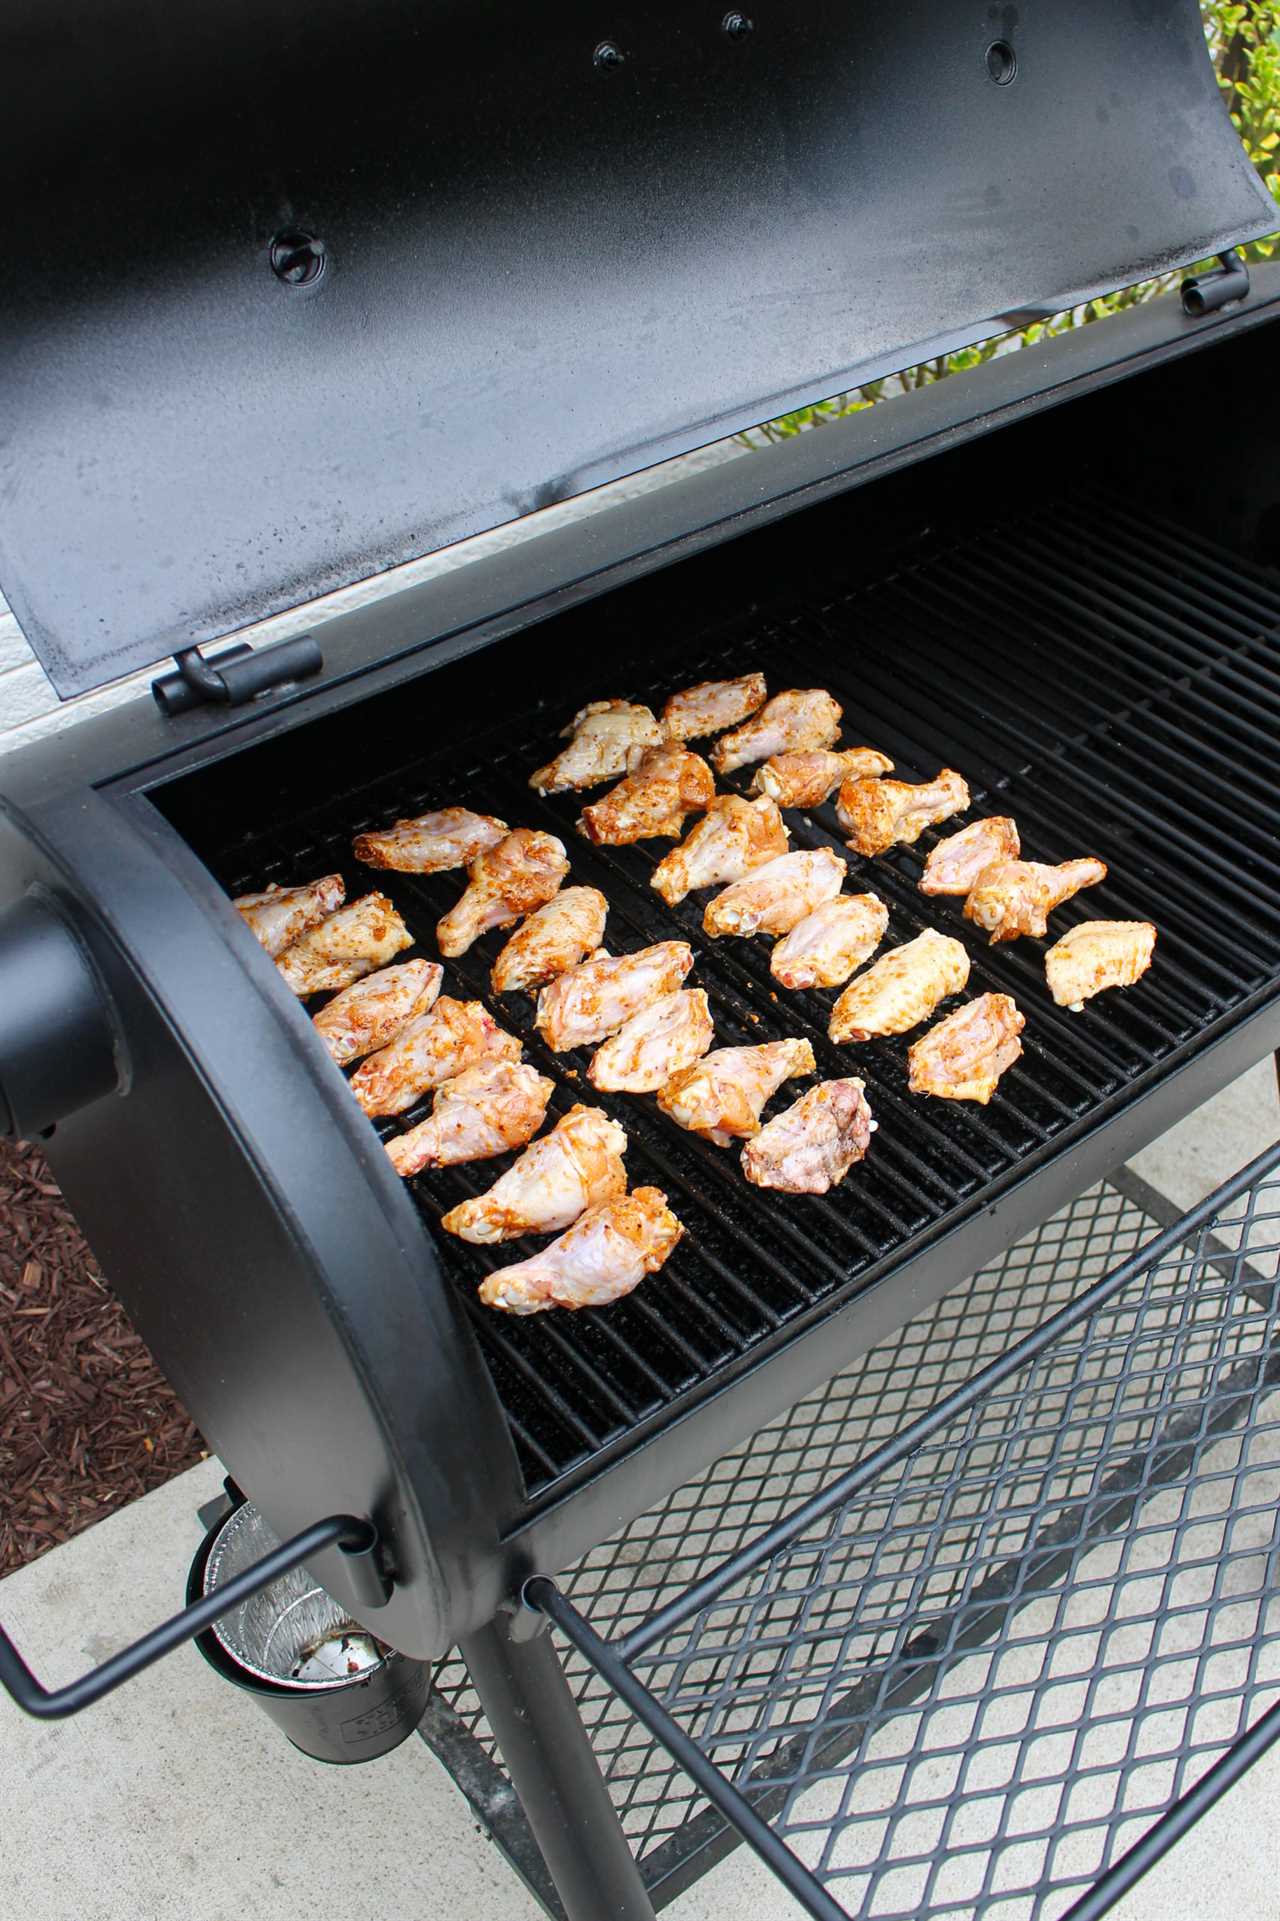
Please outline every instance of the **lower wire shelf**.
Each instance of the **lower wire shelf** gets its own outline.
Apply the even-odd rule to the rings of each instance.
[[[1162,1820],[1213,1769],[1202,1798],[1237,1773],[1280,1725],[1280,1146],[1183,1218],[1125,1169],[1093,1189],[754,1439],[591,1555],[559,1584],[530,1589],[570,1643],[565,1664],[581,1713],[656,1908],[665,1905],[746,1837],[820,1921],[998,1915],[1001,1921],[1100,1914],[1199,1811],[1194,1801]],[[528,1884],[554,1915],[557,1903],[459,1660],[440,1664],[423,1733]]]

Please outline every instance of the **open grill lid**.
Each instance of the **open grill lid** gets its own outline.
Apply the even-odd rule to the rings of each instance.
[[[910,8],[809,0],[559,2],[553,7],[494,0],[232,0],[157,9],[145,0],[20,0],[6,14],[3,239],[5,374],[0,456],[0,582],[29,640],[64,698],[381,569],[842,388],[1268,231],[1277,221],[1221,104],[1194,0],[1032,0],[997,6],[926,0]]]

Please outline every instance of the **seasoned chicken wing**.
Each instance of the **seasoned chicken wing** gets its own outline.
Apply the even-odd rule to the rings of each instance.
[[[599,947],[607,916],[607,898],[597,889],[585,886],[565,887],[527,918],[507,942],[493,965],[491,977],[494,992],[532,991],[570,969]]]
[[[791,690],[776,694],[750,721],[718,739],[710,755],[714,768],[723,774],[750,763],[784,752],[827,749],[833,745],[839,733],[843,709],[825,689]]]
[[[807,1039],[790,1038],[761,1045],[718,1049],[674,1075],[658,1093],[658,1104],[678,1125],[721,1146],[759,1131],[762,1107],[785,1080],[815,1072],[813,1048]]]
[[[663,709],[662,722],[669,739],[680,741],[701,738],[738,724],[756,712],[766,700],[767,690],[764,674],[752,672],[736,679],[698,683],[670,696]]]
[[[821,1082],[766,1125],[742,1150],[741,1163],[745,1177],[755,1185],[796,1194],[823,1194],[842,1181],[852,1165],[864,1157],[875,1127],[860,1078],[848,1078]]]
[[[693,965],[692,948],[685,942],[671,941],[651,945],[632,954],[616,957],[598,955],[565,973],[542,989],[537,1002],[536,1024],[546,1043],[554,1052],[595,1045],[617,1031],[633,1015],[652,1002],[677,990]]]
[[[684,1228],[667,1206],[665,1193],[653,1187],[639,1187],[628,1196],[621,1196],[589,1209],[555,1242],[529,1259],[495,1271],[482,1284],[478,1293],[483,1304],[516,1314],[530,1314],[557,1306],[572,1309],[605,1306],[630,1292],[647,1275],[660,1269],[684,1233]]]
[[[344,906],[281,953],[276,963],[288,985],[299,996],[342,989],[390,962],[398,952],[412,945],[412,936],[387,896],[374,892]]]
[[[730,935],[785,934],[816,907],[837,895],[847,874],[844,860],[831,849],[792,851],[765,864],[715,897],[705,908],[703,923],[705,932],[714,938]]]
[[[891,950],[851,982],[832,1009],[828,1033],[834,1042],[856,1042],[905,1032],[929,1016],[940,1002],[963,989],[971,967],[964,945],[956,939],[928,929],[909,942]]]
[[[850,837],[848,845],[864,857],[879,855],[895,844],[913,844],[926,827],[966,809],[970,803],[969,789],[961,774],[945,768],[935,781],[917,784],[877,779],[856,779],[842,784],[835,809],[842,828]]]
[[[772,951],[771,972],[784,986],[791,988],[829,987],[842,984],[868,959],[882,939],[888,923],[888,910],[876,895],[868,893],[854,896],[841,895],[818,906],[797,923]]]
[[[362,834],[353,841],[355,858],[376,868],[417,873],[434,873],[464,866],[481,853],[498,844],[510,830],[506,822],[456,805],[415,817],[398,820],[388,829]]]
[[[771,796],[781,807],[810,808],[823,804],[844,780],[877,777],[892,771],[894,763],[887,756],[869,747],[862,746],[844,750],[817,750],[789,752],[773,755],[758,768],[753,778],[750,791]]]
[[[679,838],[686,813],[705,809],[715,797],[714,777],[705,760],[673,741],[640,751],[631,770],[604,798],[585,807],[577,825],[584,836],[596,844],[621,845],[652,837]]]
[[[287,888],[274,884],[263,891],[240,896],[232,902],[270,957],[275,958],[341,907],[345,898],[345,886],[341,874],[331,874],[309,883]]]
[[[348,1082],[363,1111],[372,1117],[399,1114],[411,1106],[422,1094],[461,1074],[464,1069],[485,1060],[518,1060],[522,1050],[518,1039],[499,1028],[480,1001],[462,1002],[442,995],[429,1012],[410,1021],[389,1044],[365,1060]]]
[[[735,794],[718,795],[682,843],[667,854],[654,871],[650,883],[671,906],[677,905],[692,890],[737,880],[788,851],[789,835],[775,801],[765,797],[750,802]]]
[[[561,732],[571,737],[569,744],[554,760],[530,776],[530,786],[543,793],[592,787],[625,774],[634,749],[660,745],[665,738],[662,727],[649,708],[616,699],[594,702],[583,708]]]
[[[1054,865],[1009,859],[995,861],[983,869],[964,903],[964,915],[990,934],[992,944],[1012,940],[1022,935],[1045,936],[1049,912],[1082,889],[1100,883],[1107,875],[1106,864],[1088,856]]]
[[[704,990],[678,990],[646,1006],[630,1018],[615,1035],[600,1046],[588,1067],[588,1078],[600,1091],[642,1093],[657,1092],[674,1074],[706,1053],[714,1037],[714,1028]]]
[[[987,1104],[1003,1072],[1021,1056],[1024,1018],[1010,995],[989,992],[951,1012],[908,1048],[910,1091],[952,1100],[969,1100]]]
[[[558,890],[570,867],[563,844],[553,835],[520,827],[504,837],[497,845],[476,857],[467,867],[468,887],[456,905],[437,924],[436,935],[440,952],[447,957],[460,956],[486,931],[510,924],[548,901]]]
[[[985,867],[998,860],[1018,857],[1021,841],[1013,818],[996,816],[981,819],[938,842],[929,853],[918,889],[927,895],[959,896],[968,894]]]
[[[347,987],[313,1017],[313,1025],[337,1065],[345,1065],[387,1044],[409,1020],[429,1011],[439,995],[444,970],[439,964],[418,960],[380,970]]]
[[[624,1156],[628,1142],[623,1128],[598,1109],[576,1104],[549,1133],[533,1143],[487,1193],[468,1199],[444,1214],[442,1228],[474,1244],[494,1244],[527,1234],[560,1232],[587,1210],[626,1193]]]
[[[446,1166],[490,1158],[527,1144],[541,1125],[554,1083],[527,1064],[508,1060],[490,1060],[472,1065],[437,1088],[431,1115],[404,1134],[387,1142],[387,1151],[398,1173],[407,1178],[430,1166]]]
[[[1045,954],[1046,978],[1056,1004],[1081,1012],[1084,1001],[1109,988],[1130,986],[1143,976],[1151,963],[1158,930],[1150,922],[1089,920],[1068,930]]]

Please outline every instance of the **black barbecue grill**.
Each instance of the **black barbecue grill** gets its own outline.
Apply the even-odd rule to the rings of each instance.
[[[528,1816],[493,1821],[525,1878],[574,1921],[649,1914],[744,1828],[818,1915],[834,1912],[753,1822],[788,1823],[768,1742],[738,1766],[738,1791],[665,1720],[643,1656],[702,1602],[669,1594],[651,1634],[603,1648],[550,1581],[692,1484],[704,1518],[721,1462],[901,1339],[956,1289],[1280,1042],[1277,738],[1280,727],[1280,267],[1245,268],[1233,249],[1275,222],[1217,98],[1195,7],[925,11],[910,27],[880,10],[788,5],[784,18],[663,7],[604,22],[576,4],[536,23],[506,6],[365,9],[354,66],[341,6],[256,11],[254,60],[225,59],[246,30],[233,6],[162,27],[127,0],[82,18],[73,7],[56,113],[31,30],[11,129],[24,187],[9,210],[12,428],[0,450],[0,582],[61,693],[175,655],[149,700],[10,757],[0,778],[0,1112],[11,1131],[38,1135],[109,1276],[241,1492],[354,1619],[407,1658],[440,1663],[422,1729],[472,1790],[501,1757]],[[693,680],[751,669],[840,699],[848,738],[884,748],[907,780],[958,767],[980,811],[1013,813],[1031,859],[1098,852],[1110,876],[1054,919],[1150,917],[1161,929],[1156,965],[1140,986],[1072,1014],[1050,1003],[1038,944],[990,947],[915,883],[933,837],[850,870],[889,904],[891,942],[930,926],[964,934],[975,989],[1012,992],[1026,1015],[1025,1052],[986,1109],[910,1096],[901,1043],[856,1050],[879,1128],[866,1163],[824,1200],[766,1194],[645,1100],[599,1097],[628,1130],[630,1179],[662,1187],[688,1232],[663,1272],[608,1310],[507,1319],[477,1305],[478,1280],[524,1248],[479,1251],[436,1232],[441,1212],[492,1181],[494,1163],[397,1180],[380,1144],[427,1109],[370,1126],[227,896],[341,869],[351,895],[382,886],[427,956],[460,877],[377,874],[352,861],[353,835],[455,801],[561,834],[578,880],[608,895],[610,950],[686,937],[723,1045],[806,1034],[824,1075],[855,1071],[825,1035],[828,995],[779,993],[761,943],[705,940],[698,897],[668,911],[647,884],[662,847],[594,848],[573,831],[580,801],[528,788],[566,716],[601,694],[652,703]],[[1201,264],[1181,292],[619,505],[270,647],[199,650],[242,623],[793,406],[1148,274]],[[545,1629],[550,1613],[713,1801],[637,1872]],[[489,994],[494,936],[446,968],[446,991],[483,999],[555,1084],[553,1115],[581,1097],[587,1055],[549,1055],[524,997]],[[0,1677],[33,1713],[72,1712],[133,1671],[135,1659],[50,1696],[0,1637]],[[1273,1312],[1275,1277],[1231,1247],[1220,1257],[1259,1313]],[[793,846],[843,845],[831,808],[789,815]],[[1027,1367],[1072,1329],[1017,1326]],[[91,179],[72,161],[90,119],[105,147]],[[217,1597],[163,1645],[209,1627]]]

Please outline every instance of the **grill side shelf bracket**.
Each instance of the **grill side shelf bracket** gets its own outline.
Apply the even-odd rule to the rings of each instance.
[[[206,658],[197,646],[180,650],[174,654],[175,669],[152,682],[152,693],[162,712],[171,717],[204,705],[243,705],[267,693],[279,691],[320,673],[324,659],[318,643],[308,634],[256,650],[240,642]]]

